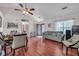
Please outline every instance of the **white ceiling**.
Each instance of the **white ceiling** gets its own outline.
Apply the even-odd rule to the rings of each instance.
[[[31,8],[35,8],[35,11],[33,11],[34,15],[38,17],[41,17],[45,19],[51,19],[64,16],[65,15],[72,14],[76,12],[79,12],[79,3],[29,3],[28,2],[27,7]],[[14,8],[12,9],[17,8],[21,8],[18,3],[0,3],[0,7],[9,8]],[[68,8],[64,10],[61,9],[66,6],[67,6],[68,6]]]

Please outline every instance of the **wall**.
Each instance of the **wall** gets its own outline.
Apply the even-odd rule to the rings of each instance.
[[[3,24],[2,26],[4,18],[2,12],[0,10],[0,15],[2,18],[2,23],[0,28],[0,32],[4,31],[3,30]]]
[[[32,17],[29,15],[21,15],[23,14],[19,12],[14,10],[15,9],[5,8],[0,8],[0,10],[2,13],[4,18],[2,19],[4,19],[3,22],[3,27],[2,25],[3,29],[1,27],[0,30],[3,31],[4,34],[7,34],[11,32],[9,31],[16,30],[19,32],[23,31],[22,30],[22,26],[21,19],[24,19],[29,20],[29,24],[28,25],[29,27],[28,32],[28,37],[30,34],[30,32],[34,31],[34,30],[33,26],[34,28],[33,23],[34,25],[33,21],[34,22]],[[19,27],[18,25],[18,28],[7,28],[7,23],[10,22],[18,23]],[[1,16],[1,12],[0,14]]]
[[[55,24],[56,23],[58,21],[71,20],[72,20],[74,21],[73,25],[79,25],[79,12],[76,12],[76,13],[69,15],[62,16],[58,18],[54,19],[53,23]],[[54,26],[53,30],[54,29],[55,31],[55,25]]]
[[[21,29],[20,26],[21,28],[20,19],[21,19],[20,15],[16,14],[14,10],[5,8],[2,8],[1,10],[3,14],[4,18],[3,23],[3,33],[7,34],[8,33],[12,30],[17,30],[19,33]],[[11,22],[18,23],[19,27],[17,28],[7,28],[8,21],[9,22]]]
[[[29,21],[28,28],[29,26],[28,31],[28,35],[29,37],[31,32],[35,32],[36,28],[35,25],[37,24],[41,24],[39,23],[45,24],[45,31],[54,31],[55,29],[55,22],[57,21],[68,20],[73,19],[74,20],[74,24],[79,24],[79,13],[78,12],[74,14],[61,17],[54,19],[42,20],[44,21],[39,22],[33,21],[35,20],[32,16],[28,15],[25,15],[25,16],[20,13],[21,12],[16,11],[13,9],[4,8],[0,8],[0,12],[1,10],[0,15],[2,15],[3,19],[3,25],[1,29],[0,27],[0,31],[4,31],[2,32],[6,34],[8,33],[12,30],[18,30],[16,31],[20,32],[23,30],[21,29],[22,27],[21,19],[28,19]],[[16,28],[9,28],[8,30],[7,25],[8,22],[12,22],[19,23],[19,25],[18,29]],[[50,22],[51,26],[49,29],[48,25]]]
[[[79,25],[79,12],[75,12],[74,14],[71,14],[63,16],[53,19],[45,20],[41,22],[38,23],[44,23],[45,25],[45,31],[55,31],[55,23],[58,21],[70,20],[74,20],[73,26],[74,25]],[[51,26],[49,29],[48,25],[50,22]]]
[[[43,20],[45,21],[41,22],[45,24],[45,31],[53,31],[54,25],[53,20],[51,19],[47,20]],[[50,28],[49,26],[48,28],[48,24],[51,24]]]
[[[50,18],[49,20],[44,20],[40,22],[35,23],[38,24],[44,24],[45,26],[45,31],[53,31],[54,26],[53,28],[54,24],[53,22]],[[50,28],[49,26],[48,28],[48,24],[51,24]]]

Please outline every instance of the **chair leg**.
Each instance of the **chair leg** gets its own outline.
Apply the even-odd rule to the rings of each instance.
[[[15,49],[13,49],[13,57],[15,54]]]
[[[72,53],[72,47],[71,49],[71,55]]]
[[[77,48],[77,54],[79,57],[79,53]]]
[[[62,56],[63,54],[63,43],[61,44],[62,50]]]
[[[28,48],[27,47],[22,48],[25,50],[26,53]]]
[[[68,47],[66,47],[66,57],[68,53]]]
[[[4,44],[4,46],[2,48],[4,51],[6,57],[6,44]]]
[[[26,48],[28,44],[28,39],[26,37]]]
[[[11,51],[12,53],[12,49],[11,47]]]
[[[24,47],[25,53],[26,51],[26,47]]]
[[[63,48],[63,42],[62,44],[62,50]]]

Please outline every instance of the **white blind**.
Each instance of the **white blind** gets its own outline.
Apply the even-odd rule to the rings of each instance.
[[[65,21],[62,21],[56,22],[55,26],[56,25],[55,27],[56,31],[63,31],[65,34],[65,30],[71,30],[72,29],[73,21],[74,20],[69,20]]]

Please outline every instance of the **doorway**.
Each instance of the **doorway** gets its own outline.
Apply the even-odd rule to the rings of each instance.
[[[42,36],[44,31],[45,31],[45,27],[44,24],[36,24],[36,30],[37,36]]]
[[[28,29],[29,24],[25,22],[22,22],[21,32],[22,31],[24,33],[28,33],[28,31],[29,27]]]

